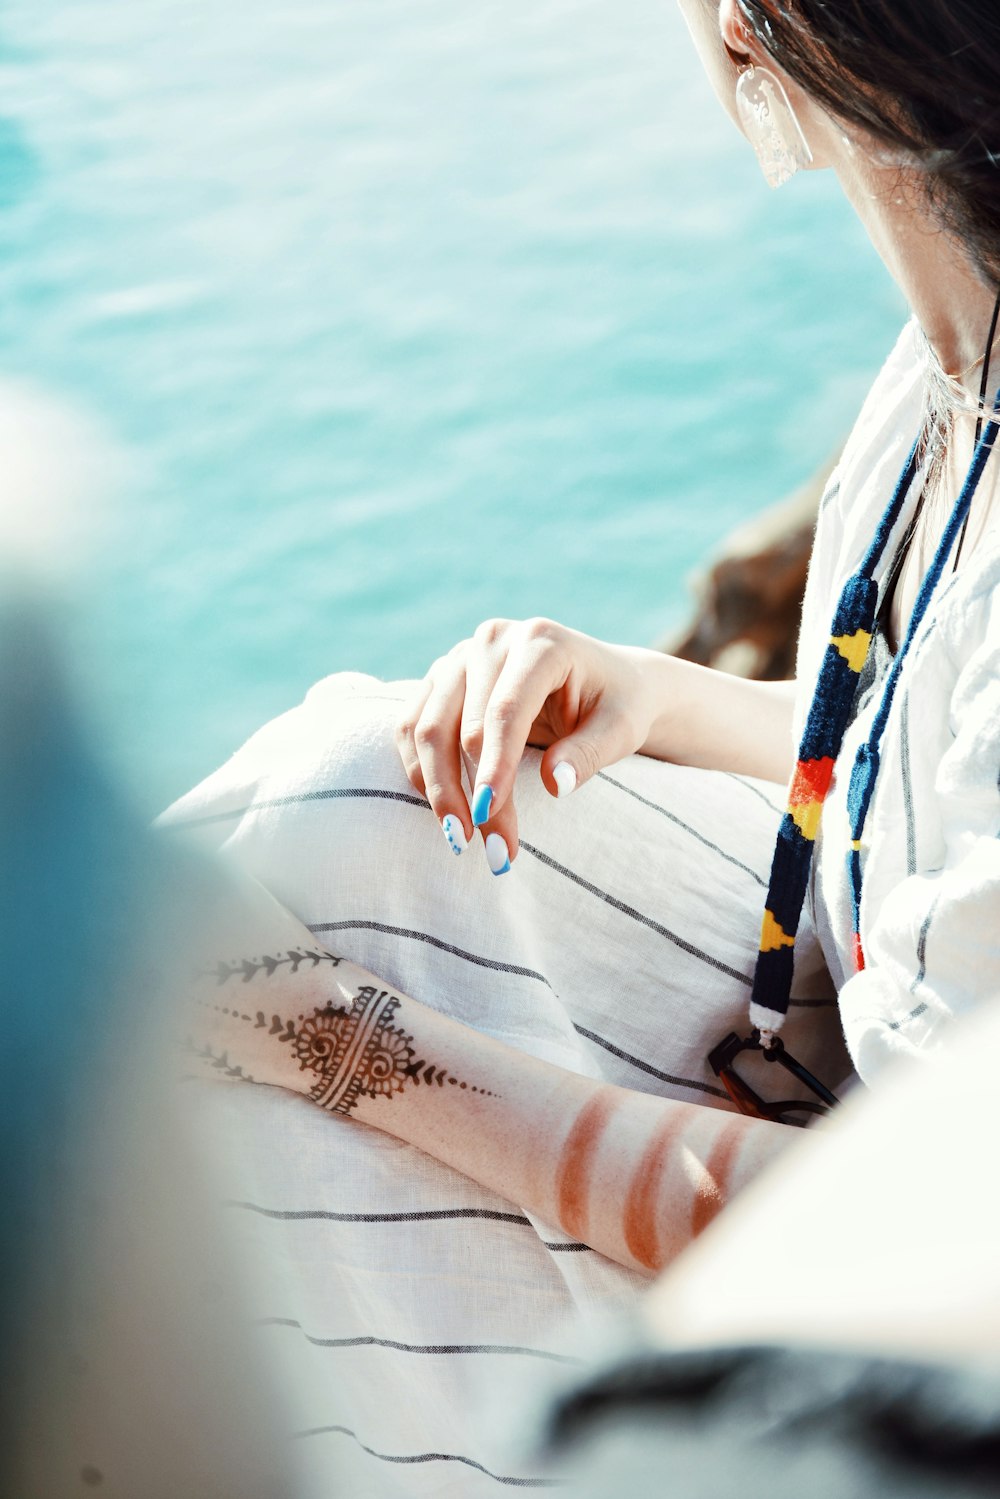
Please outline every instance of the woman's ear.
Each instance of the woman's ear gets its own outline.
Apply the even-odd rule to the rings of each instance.
[[[724,45],[733,61],[748,59],[750,55],[751,36],[742,12],[736,0],[720,0],[719,11],[719,30]]]

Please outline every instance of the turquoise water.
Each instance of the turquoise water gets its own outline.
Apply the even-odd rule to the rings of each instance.
[[[648,643],[685,615],[684,579],[729,527],[804,479],[838,441],[902,318],[898,299],[830,179],[815,173],[772,195],[703,80],[681,20],[667,0],[482,0],[73,0],[7,0],[0,13],[0,364],[8,377],[85,429],[86,495],[60,523],[60,547],[81,557],[74,638],[115,754],[149,806],[178,793],[325,672],[350,666],[386,675],[415,674],[486,615],[544,613],[612,638]]]

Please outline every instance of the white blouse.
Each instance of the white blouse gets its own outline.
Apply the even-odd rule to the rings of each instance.
[[[817,932],[837,988],[847,1043],[859,1075],[868,1082],[892,1055],[935,1054],[946,1042],[951,1021],[989,997],[1000,995],[1000,537],[994,524],[957,574],[947,568],[907,655],[882,742],[881,767],[862,842],[863,886],[860,929],[867,967],[855,974],[851,952],[852,909],[846,862],[851,839],[845,798],[857,746],[866,738],[881,697],[884,678],[861,697],[856,718],[848,730],[824,813],[810,896]],[[861,562],[921,424],[925,355],[916,324],[908,323],[872,389],[822,502],[800,636],[795,732],[798,741],[829,636],[831,615],[843,584]],[[919,495],[915,484],[876,576],[884,576]],[[989,467],[977,498],[985,502]]]

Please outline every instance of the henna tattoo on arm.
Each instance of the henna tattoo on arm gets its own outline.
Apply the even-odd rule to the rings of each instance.
[[[616,1107],[616,1096],[612,1088],[601,1088],[580,1110],[563,1146],[556,1172],[556,1196],[559,1221],[566,1232],[577,1239],[586,1239],[588,1232],[592,1183],[598,1150]]]
[[[620,1209],[620,1231],[631,1260],[654,1273],[662,1269],[687,1236],[697,1237],[727,1201],[739,1153],[749,1120],[718,1115],[721,1127],[710,1143],[702,1166],[698,1162],[702,1147],[689,1134],[693,1126],[703,1126],[705,1111],[675,1103],[654,1123],[636,1156],[624,1155],[616,1174],[625,1190]],[[617,1089],[601,1087],[579,1108],[559,1153],[555,1174],[555,1195],[558,1219],[567,1234],[591,1244],[599,1209],[594,1194],[607,1189],[615,1196],[618,1186],[607,1175],[615,1156],[609,1156],[603,1175],[598,1171],[599,1157],[618,1109],[625,1106]],[[679,1168],[682,1157],[687,1157],[687,1165]],[[686,1236],[683,1219],[689,1219]]]
[[[321,1107],[333,1113],[350,1114],[361,1099],[393,1098],[410,1086],[453,1087],[490,1098],[498,1095],[453,1076],[447,1069],[419,1055],[412,1036],[393,1022],[403,1000],[386,989],[360,985],[349,1006],[330,1004],[290,1020],[263,1010],[244,1011],[239,1005],[200,1000],[201,1007],[249,1026],[291,1049],[302,1070],[315,1077],[308,1094]],[[324,961],[338,967],[343,960],[325,951],[293,950],[280,955],[218,963],[201,976],[215,978],[219,988],[238,977],[242,986],[269,979],[286,968],[285,977],[298,974],[305,964],[310,974]],[[227,1076],[253,1081],[243,1069],[229,1062],[228,1050],[220,1053],[191,1042],[188,1048]]]
[[[214,1069],[222,1072],[225,1076],[235,1080],[253,1082],[254,1078],[240,1066],[230,1062],[228,1052],[217,1052],[208,1044],[197,1045],[192,1037],[187,1037],[182,1044],[182,1049],[185,1053],[209,1064]],[[187,1075],[193,1077],[194,1073]]]
[[[240,975],[243,983],[248,983],[263,972],[270,979],[279,969],[287,965],[291,974],[298,974],[300,967],[306,964],[311,964],[310,972],[325,963],[337,968],[343,960],[338,956],[323,949],[291,949],[278,956],[264,954],[258,958],[245,958],[237,962],[228,963],[221,959],[211,970],[202,973],[203,977],[215,977],[219,986],[223,985],[231,978]]]
[[[681,1109],[667,1116],[653,1134],[646,1147],[630,1182],[624,1209],[623,1229],[626,1246],[635,1260],[649,1270],[659,1271],[667,1260],[661,1203],[664,1178],[672,1155],[690,1120]]]
[[[745,1117],[734,1119],[722,1132],[715,1143],[706,1163],[703,1175],[698,1187],[692,1209],[691,1228],[692,1238],[696,1238],[720,1212],[728,1197],[733,1170],[739,1150],[745,1138],[749,1120]]]

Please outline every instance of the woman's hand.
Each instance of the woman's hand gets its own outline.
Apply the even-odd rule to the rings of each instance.
[[[396,740],[406,773],[416,790],[427,798],[453,848],[461,849],[480,826],[493,873],[503,873],[518,852],[517,819],[512,792],[519,763],[528,744],[546,749],[541,762],[541,779],[552,796],[566,795],[604,767],[643,747],[662,705],[652,667],[666,659],[653,652],[605,643],[546,619],[522,621],[491,620],[433,664],[398,727]],[[474,789],[470,805],[462,784],[463,754],[468,760]]]

